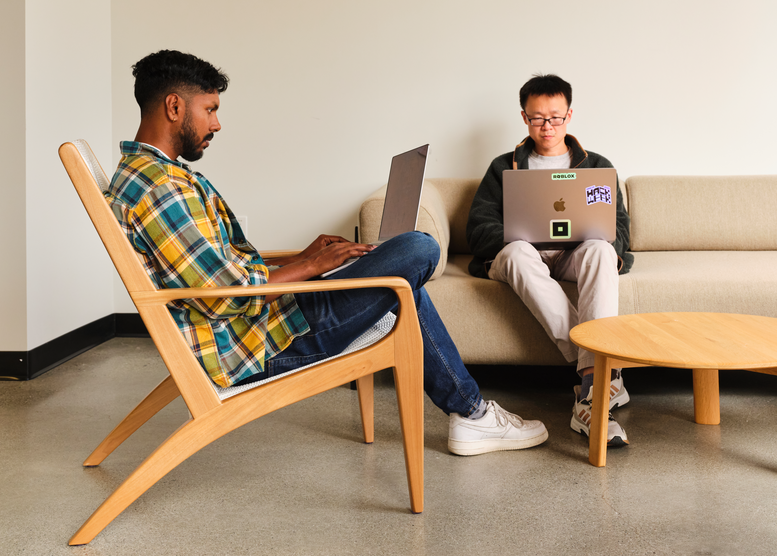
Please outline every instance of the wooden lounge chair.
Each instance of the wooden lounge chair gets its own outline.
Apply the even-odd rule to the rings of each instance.
[[[87,143],[77,141],[60,146],[59,155],[99,235],[169,371],[169,375],[119,423],[86,460],[84,466],[97,466],[144,423],[180,395],[192,416],[153,452],[103,503],[70,539],[69,545],[87,544],[119,514],[165,475],[190,456],[228,432],[271,412],[306,398],[353,381],[357,382],[365,442],[373,442],[373,372],[392,367],[394,371],[412,513],[423,511],[423,347],[411,288],[405,280],[397,277],[300,282],[214,288],[156,289],[102,194],[109,182]],[[220,388],[211,381],[188,346],[165,305],[172,300],[188,298],[216,298],[252,295],[263,295],[373,287],[389,288],[397,294],[399,305],[397,317],[390,313],[371,330],[337,357],[267,380],[242,387]],[[267,257],[287,255],[291,252],[265,252]]]

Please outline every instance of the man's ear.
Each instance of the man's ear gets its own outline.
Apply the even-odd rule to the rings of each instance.
[[[183,98],[176,93],[170,93],[165,99],[165,109],[167,117],[170,121],[175,122],[182,116],[185,109],[185,102]]]
[[[571,120],[572,116],[572,112],[573,112],[571,108],[568,110],[567,119],[565,123],[569,123]]]
[[[521,111],[521,115],[525,124],[528,125],[529,123],[528,119],[527,118],[526,113],[523,111]]]

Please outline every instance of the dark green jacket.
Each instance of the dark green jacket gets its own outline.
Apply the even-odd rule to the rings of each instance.
[[[484,262],[493,260],[504,246],[503,213],[502,172],[507,169],[528,169],[528,158],[534,147],[534,141],[528,137],[512,151],[495,158],[486,173],[476,193],[470,211],[466,231],[466,236],[473,258],[469,266],[469,272],[475,276],[487,278]],[[621,192],[618,186],[616,206],[616,240],[612,243],[622,263],[619,273],[626,274],[633,264],[634,256],[628,252],[629,243],[630,218],[625,209]],[[565,142],[572,152],[571,168],[613,168],[612,164],[602,156],[590,151],[585,151],[575,137],[566,134]]]

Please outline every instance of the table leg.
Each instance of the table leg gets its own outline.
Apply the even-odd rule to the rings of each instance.
[[[610,390],[610,377],[612,365],[610,358],[599,355],[595,355],[593,395],[591,411],[591,417],[589,447],[589,461],[593,466],[602,467],[606,465],[607,436]]]
[[[693,369],[694,411],[695,422],[699,424],[714,425],[718,425],[720,421],[719,384],[719,373],[717,369]]]

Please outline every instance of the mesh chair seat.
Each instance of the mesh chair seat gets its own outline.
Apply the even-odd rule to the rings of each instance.
[[[389,312],[384,317],[345,348],[345,350],[339,354],[312,364],[297,368],[285,373],[247,384],[224,388],[212,383],[218,397],[222,400],[226,399],[259,386],[290,375],[324,362],[338,358],[373,344],[380,340],[390,332],[394,325],[396,317],[393,313]]]

